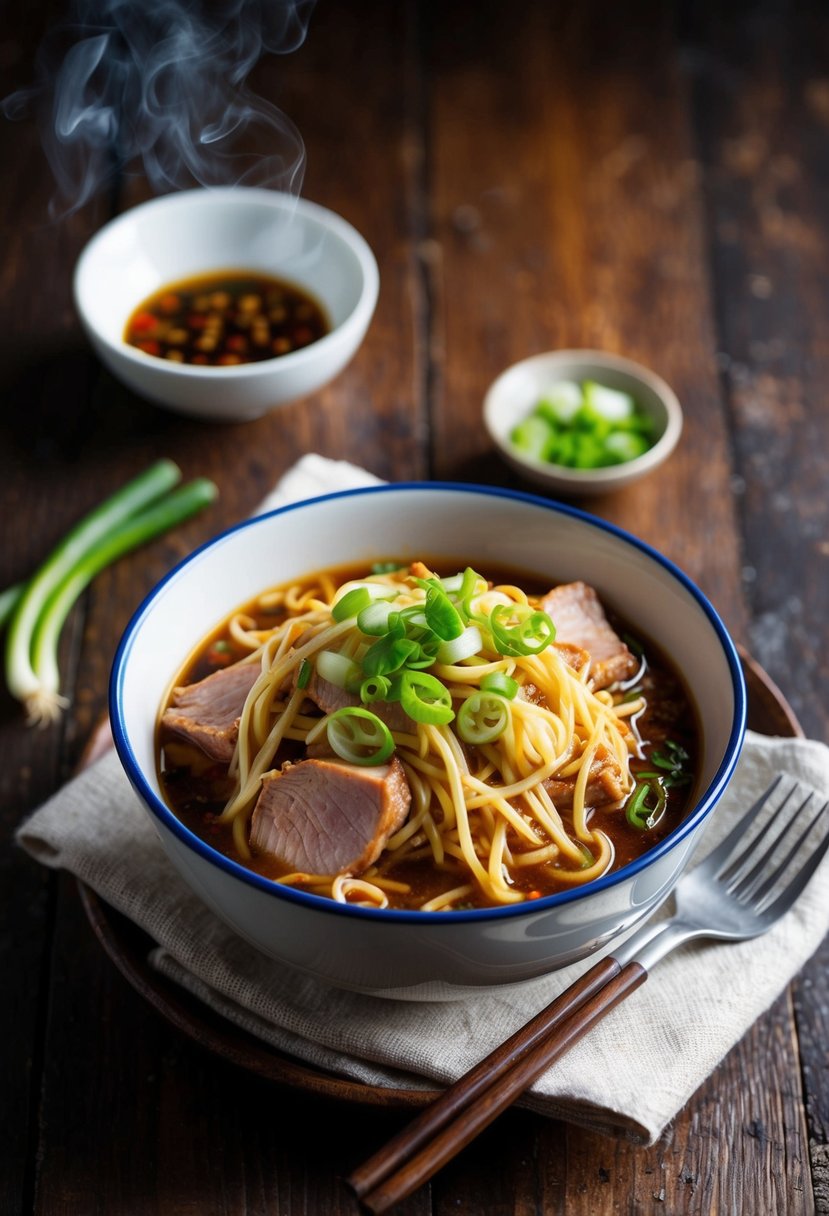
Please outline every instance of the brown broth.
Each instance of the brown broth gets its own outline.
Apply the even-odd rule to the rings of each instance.
[[[696,712],[680,674],[652,642],[641,638],[604,603],[605,612],[618,634],[642,652],[642,667],[627,687],[644,691],[648,707],[635,720],[643,755],[632,760],[632,771],[653,771],[653,753],[662,751],[667,740],[673,740],[688,751],[691,774],[697,773],[700,737]],[[165,748],[158,742],[159,774],[164,797],[180,821],[219,852],[237,860],[230,827],[217,821],[223,807],[232,790],[224,767],[206,759],[198,750],[183,744]],[[688,810],[696,783],[693,778],[689,784],[668,789],[665,812],[657,825],[645,833],[629,824],[624,809],[593,809],[589,822],[611,838],[615,854],[612,869],[619,869],[654,847],[678,827]],[[390,897],[390,907],[415,908],[456,883],[450,876],[463,874],[462,868],[451,861],[439,870],[431,860],[402,862],[384,873],[411,886],[411,894]],[[222,667],[230,665],[247,653],[230,637],[226,623],[213,632],[192,655],[175,681],[176,685],[195,683]],[[514,884],[531,898],[573,888],[556,880],[548,867],[540,866],[515,870]],[[494,582],[519,585],[530,595],[544,595],[550,586],[523,571],[490,566],[481,572]],[[262,611],[256,599],[239,609],[262,629],[272,628],[279,622],[281,611]],[[277,879],[288,871],[271,858],[254,856],[245,866],[266,878]],[[337,584],[366,575],[365,564],[328,571]],[[455,562],[440,560],[425,563],[442,575],[451,574],[468,564],[463,560]],[[286,744],[276,757],[274,768],[284,760],[302,758],[300,744]],[[469,899],[468,907],[488,906],[485,900]],[[570,830],[566,810],[561,817]]]
[[[230,366],[276,358],[307,346],[330,332],[331,326],[322,305],[303,289],[284,280],[246,271],[221,270],[167,285],[143,301],[129,317],[123,340],[146,353],[172,362],[203,366]]]

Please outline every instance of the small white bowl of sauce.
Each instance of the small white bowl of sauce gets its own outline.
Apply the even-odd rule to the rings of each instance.
[[[265,189],[235,188],[178,192],[138,206],[104,226],[83,250],[75,271],[74,298],[83,327],[102,362],[121,381],[139,395],[175,411],[217,421],[242,421],[256,418],[279,406],[316,392],[344,368],[360,346],[375,309],[379,287],[377,263],[365,239],[341,217],[317,204]]]

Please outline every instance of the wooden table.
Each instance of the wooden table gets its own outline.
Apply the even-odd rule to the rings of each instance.
[[[5,690],[0,695],[2,829],[2,1093],[7,1117],[0,1149],[0,1211],[134,1216],[146,1213],[354,1213],[358,1208],[339,1180],[402,1121],[403,1115],[290,1092],[215,1057],[172,1027],[122,978],[91,932],[73,881],[42,870],[10,843],[16,824],[69,777],[105,704],[108,671],[119,635],[138,601],[181,554],[249,511],[304,451],[351,459],[387,479],[434,478],[515,484],[492,452],[479,416],[485,386],[510,361],[552,347],[598,346],[643,360],[673,384],[686,410],[686,433],[671,463],[642,483],[584,506],[656,545],[703,587],[734,634],[777,680],[810,737],[829,736],[827,457],[829,174],[829,20],[820,6],[525,3],[520,5],[368,0],[318,5],[305,44],[290,56],[263,56],[249,83],[293,118],[307,143],[304,195],[340,212],[363,232],[378,255],[382,286],[376,317],[355,362],[320,394],[245,426],[211,426],[150,407],[113,382],[87,350],[71,305],[71,268],[85,241],[112,214],[153,192],[141,176],[119,179],[74,213],[52,222],[45,211],[55,187],[34,122],[3,123],[0,481],[0,586],[22,579],[78,516],[161,453],[218,482],[222,496],[209,511],[98,577],[69,621],[61,663],[73,706],[57,727],[29,730]],[[399,1210],[409,1213],[829,1213],[829,953],[825,948],[713,1074],[655,1146],[643,1150],[513,1110]],[[0,34],[4,87],[29,83],[34,51],[51,20],[20,8]]]

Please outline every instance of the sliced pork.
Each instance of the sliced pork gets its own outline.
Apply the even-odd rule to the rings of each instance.
[[[599,745],[591,764],[585,794],[585,804],[589,807],[597,807],[619,802],[626,796],[625,776],[615,756],[604,745]],[[545,780],[543,784],[559,811],[572,809],[576,781],[576,777],[558,778],[554,776]]]
[[[332,713],[343,707],[363,707],[371,711],[387,725],[389,730],[405,733],[413,733],[416,728],[414,722],[403,709],[399,702],[375,701],[364,706],[359,696],[351,693],[321,677],[314,671],[304,691],[309,699],[326,714]]]
[[[632,677],[638,670],[639,662],[608,622],[598,596],[593,588],[581,581],[557,586],[544,597],[541,606],[551,617],[556,628],[556,642],[572,644],[589,652],[591,659],[590,675],[594,689],[601,689]]]
[[[252,818],[250,846],[296,870],[322,875],[359,874],[377,859],[390,836],[404,824],[411,805],[411,794],[400,759],[395,756],[389,764],[375,767],[353,765],[338,760],[310,759],[284,765],[282,769],[265,775]]]
[[[161,721],[162,737],[166,739],[181,739],[197,746],[212,759],[228,764],[232,757],[238,734],[238,725],[247,696],[261,670],[257,663],[237,663],[213,673],[197,683],[175,689],[170,707],[163,713]]]

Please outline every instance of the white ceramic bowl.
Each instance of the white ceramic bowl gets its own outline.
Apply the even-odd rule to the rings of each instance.
[[[572,497],[605,493],[631,483],[659,466],[674,450],[682,431],[682,411],[675,394],[665,381],[648,369],[628,359],[595,350],[558,350],[532,356],[509,367],[491,385],[484,399],[483,418],[490,435],[505,460],[526,479],[556,494]],[[657,438],[651,448],[639,457],[621,464],[597,469],[575,469],[525,456],[510,443],[510,436],[516,424],[526,417],[551,386],[562,381],[595,381],[609,388],[629,393],[653,422]]]
[[[146,599],[127,628],[115,659],[110,692],[110,709],[116,746],[125,770],[154,823],[163,846],[184,879],[220,917],[267,955],[338,985],[383,995],[440,999],[485,986],[529,979],[585,956],[643,918],[669,895],[734,768],[744,735],[745,691],[737,653],[713,608],[680,571],[638,540],[577,510],[528,495],[463,485],[414,484],[374,487],[307,501],[246,522],[209,542],[178,566]],[[702,733],[701,773],[690,814],[672,835],[639,860],[579,890],[504,908],[430,913],[370,909],[348,906],[267,881],[211,849],[177,820],[162,800],[156,770],[153,729],[168,684],[200,639],[235,608],[265,588],[322,567],[392,555],[466,561],[485,571],[491,562],[530,570],[551,582],[589,579],[607,602],[672,657],[683,673],[698,710]]]
[[[74,275],[74,296],[81,322],[96,352],[111,372],[137,394],[179,412],[213,420],[236,421],[256,418],[274,408],[318,390],[344,368],[359,347],[375,309],[379,285],[378,267],[369,246],[356,230],[338,215],[313,203],[264,189],[237,187],[174,193],[137,206],[103,227],[83,250]],[[326,308],[332,331],[303,349],[264,361],[228,367],[206,367],[178,364],[150,355],[124,342],[125,325],[134,308],[164,285],[218,269],[245,269],[282,278],[308,291]]]

